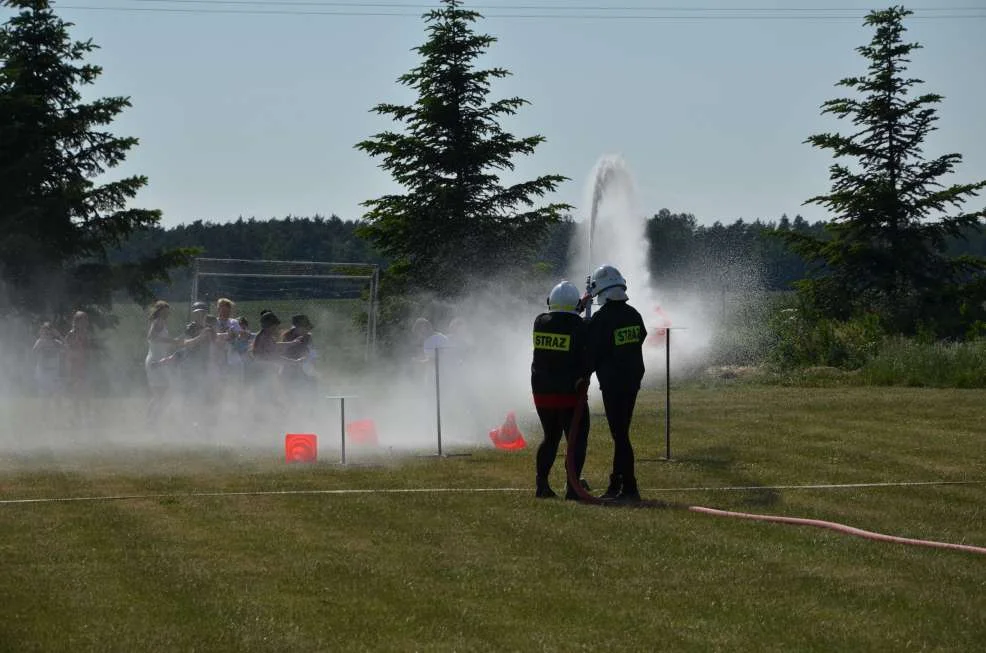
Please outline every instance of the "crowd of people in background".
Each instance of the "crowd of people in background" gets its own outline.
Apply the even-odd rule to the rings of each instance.
[[[150,310],[145,367],[151,395],[147,412],[148,425],[153,427],[159,424],[163,412],[178,390],[183,403],[183,415],[194,429],[203,430],[215,427],[222,407],[231,402],[238,408],[250,406],[254,417],[261,420],[273,412],[299,411],[311,406],[315,387],[314,366],[315,353],[311,335],[314,325],[305,314],[296,314],[291,319],[291,327],[282,330],[280,318],[270,310],[260,311],[258,331],[251,331],[249,321],[245,316],[233,317],[235,303],[226,297],[216,300],[216,314],[210,314],[207,302],[194,302],[191,308],[191,320],[180,335],[172,337],[167,328],[170,306],[166,301],[156,301]]]
[[[234,301],[223,296],[212,304],[200,301],[190,305],[189,321],[176,331],[172,306],[165,300],[154,301],[147,313],[146,349],[142,354],[147,393],[146,426],[154,431],[169,428],[174,420],[181,420],[183,430],[204,431],[218,426],[225,411],[255,422],[266,422],[288,412],[307,418],[316,410],[318,385],[312,334],[315,326],[306,314],[294,314],[287,325],[271,310],[262,310],[254,323],[244,315],[236,315]],[[63,336],[49,321],[41,324],[32,350],[40,414],[57,423],[67,416],[74,426],[92,425],[92,395],[97,349],[86,312],[75,312],[69,329]],[[436,350],[443,349],[442,367],[449,399],[445,409],[453,419],[458,412],[469,412],[468,401],[478,394],[466,369],[474,351],[474,342],[462,318],[453,318],[440,333],[428,319],[420,318],[410,326],[411,341],[416,344],[411,355],[414,387],[432,388]],[[74,412],[69,416],[61,408],[69,402]]]
[[[173,400],[179,400],[181,418],[196,431],[214,427],[224,406],[241,412],[248,407],[254,412],[248,416],[263,419],[273,412],[268,408],[302,411],[313,403],[315,387],[315,354],[311,335],[314,325],[306,314],[293,315],[289,327],[282,329],[279,317],[268,309],[259,314],[259,330],[252,331],[246,316],[234,317],[235,303],[227,297],[216,300],[214,314],[206,302],[195,302],[191,307],[190,320],[178,335],[168,331],[172,308],[167,301],[157,301],[150,307],[144,363],[149,393],[146,415],[148,427],[159,428]],[[64,398],[71,403],[74,424],[84,426],[92,421],[90,370],[93,352],[90,324],[87,313],[78,310],[73,316],[70,330],[63,335],[48,322],[41,324],[32,352],[41,413],[46,419],[60,410]]]

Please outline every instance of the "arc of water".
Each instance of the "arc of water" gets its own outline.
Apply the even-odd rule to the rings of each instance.
[[[589,219],[587,250],[587,260],[586,293],[590,293],[591,277],[594,268],[593,253],[593,242],[598,212],[604,193],[613,175],[615,161],[612,157],[601,160],[597,167],[594,177]],[[592,307],[591,301],[586,308],[586,316],[591,317]]]
[[[595,177],[589,217],[588,244],[587,252],[588,256],[587,265],[590,275],[593,267],[593,251],[592,247],[599,206],[603,197],[603,193],[610,177],[612,168],[608,166],[602,166]]]

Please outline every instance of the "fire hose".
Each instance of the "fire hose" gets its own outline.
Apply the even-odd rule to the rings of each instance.
[[[775,523],[818,527],[875,541],[886,542],[960,551],[986,555],[986,547],[943,542],[896,536],[869,531],[831,521],[729,511],[699,506],[679,506],[674,507],[683,508],[691,512],[715,516],[738,518]],[[565,459],[565,464],[568,486],[578,497],[581,502],[593,505],[620,505],[619,502],[603,500],[590,494],[583,486],[576,466],[574,441],[581,427],[587,403],[588,392],[587,383],[581,382],[578,397],[569,429],[566,434],[567,449]],[[660,504],[665,507],[669,504]]]
[[[581,502],[597,505],[609,503],[590,494],[582,484],[576,466],[575,455],[576,447],[574,441],[581,428],[588,397],[588,385],[587,380],[581,378],[577,386],[577,397],[576,404],[568,431],[566,433],[566,449],[565,464],[568,486],[578,497]]]

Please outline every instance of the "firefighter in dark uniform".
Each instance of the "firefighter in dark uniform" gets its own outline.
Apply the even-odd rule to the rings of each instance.
[[[601,306],[590,318],[588,326],[590,369],[595,373],[601,390],[604,407],[614,445],[613,465],[608,488],[601,498],[629,501],[640,500],[634,469],[634,454],[629,435],[631,421],[644,370],[642,347],[646,334],[646,328],[639,312],[627,303],[626,281],[616,268],[605,264],[591,275],[590,294]]]
[[[534,402],[544,433],[544,438],[538,449],[536,459],[536,496],[542,498],[556,497],[549,484],[549,476],[563,434],[567,436],[575,458],[577,474],[580,478],[585,459],[589,426],[589,415],[583,390],[589,375],[589,365],[587,345],[587,322],[580,316],[582,304],[578,287],[565,280],[552,289],[548,299],[548,311],[539,315],[533,324],[533,360],[531,370],[531,380]],[[581,403],[582,411],[576,433],[570,433],[574,416]],[[578,496],[569,484],[565,499],[577,500]]]

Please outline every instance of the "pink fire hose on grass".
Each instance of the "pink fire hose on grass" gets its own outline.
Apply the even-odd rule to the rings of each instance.
[[[964,551],[973,553],[986,554],[986,547],[950,543],[894,536],[865,530],[834,522],[814,519],[799,518],[728,511],[698,506],[688,506],[689,511],[717,516],[740,518],[769,522],[819,527],[829,529],[841,533],[878,541]]]
[[[812,519],[729,511],[699,506],[687,506],[687,511],[716,516],[738,518],[777,523],[825,528],[841,533],[877,541],[921,546],[935,548],[961,551],[986,555],[986,547],[942,542],[888,535],[865,530],[834,522]],[[580,427],[587,396],[587,387],[583,384],[567,436],[567,447],[565,463],[568,484],[583,503],[598,505],[617,505],[613,502],[605,501],[590,494],[582,485],[575,466],[573,440]]]

